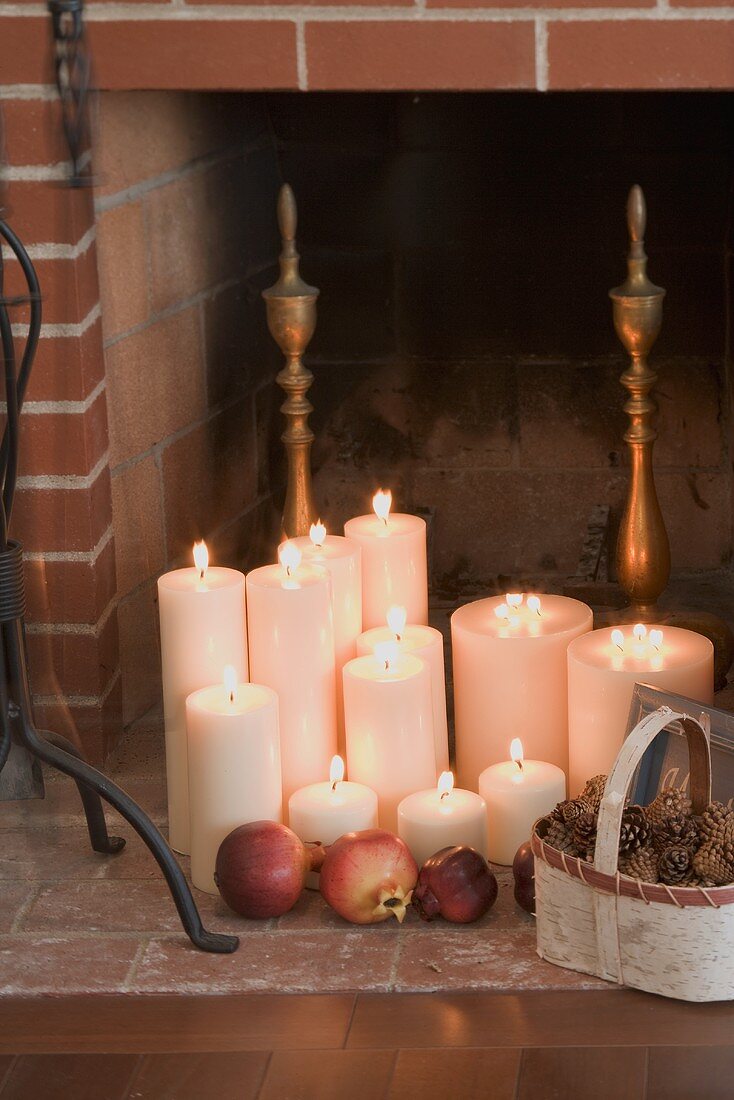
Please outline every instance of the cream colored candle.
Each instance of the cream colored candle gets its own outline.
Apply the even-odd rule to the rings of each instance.
[[[373,499],[374,514],[354,518],[345,523],[345,535],[360,545],[362,554],[363,628],[367,629],[384,625],[388,608],[396,604],[405,606],[409,623],[426,624],[428,620],[428,594],[425,520],[412,515],[391,513],[391,493],[380,490]]]
[[[376,645],[394,640],[402,651],[410,652],[426,661],[430,669],[433,705],[433,718],[437,775],[448,770],[449,764],[448,735],[443,635],[438,630],[430,626],[407,624],[407,610],[401,606],[392,606],[387,613],[388,625],[371,629],[361,634],[357,640],[357,652],[360,656],[374,652]]]
[[[574,641],[568,649],[570,794],[577,795],[588,778],[600,773],[607,773],[615,759],[625,737],[634,684],[641,683],[671,691],[706,704],[713,702],[713,646],[710,640],[692,631],[674,627],[648,627],[638,624],[633,627],[599,629]]]
[[[365,784],[377,792],[380,827],[394,833],[397,828],[397,808],[400,801],[408,794],[435,784],[436,777],[430,673],[427,663],[411,654],[400,652],[394,643],[379,645],[375,654],[356,658],[343,669],[348,771],[350,780]]]
[[[520,739],[514,739],[510,746],[511,760],[490,766],[479,776],[479,791],[487,806],[488,840],[488,859],[503,866],[512,864],[518,847],[530,839],[533,824],[538,818],[550,812],[566,795],[566,777],[561,769],[552,764],[540,761],[523,759],[523,747]]]
[[[454,788],[452,772],[446,771],[441,774],[436,787],[411,794],[402,800],[398,808],[398,833],[410,849],[419,868],[435,853],[446,847],[461,845],[471,846],[487,858],[487,809],[484,800],[476,793]]]
[[[320,567],[302,564],[299,549],[290,541],[280,548],[280,564],[262,567],[247,573],[248,626],[251,679],[273,689],[278,694],[284,808],[295,790],[324,778],[337,745],[334,636],[330,576]]]
[[[206,546],[202,541],[194,547],[196,565],[192,568],[175,570],[160,576],[158,583],[168,802],[169,842],[174,851],[185,854],[190,853],[189,791],[185,700],[192,691],[219,681],[225,665],[233,665],[239,682],[248,680],[244,575],[237,570],[219,567],[209,567]]]
[[[362,604],[361,549],[357,543],[345,537],[327,534],[326,529],[320,521],[311,527],[310,536],[302,536],[292,540],[301,552],[304,562],[325,568],[331,576],[335,646],[338,750],[343,757],[346,753],[344,726],[342,669],[345,663],[356,656],[356,640],[362,630]]]
[[[327,847],[346,833],[377,827],[378,821],[378,802],[376,793],[368,787],[362,784],[344,780],[344,763],[342,757],[336,754],[331,763],[328,781],[312,784],[297,791],[291,796],[289,804],[289,827],[306,843],[320,843]],[[318,888],[318,873],[310,872],[306,884],[311,888]]]
[[[476,791],[479,774],[489,765],[506,759],[507,745],[520,734],[529,756],[551,762],[566,771],[568,762],[567,673],[566,653],[570,641],[592,628],[592,609],[576,600],[554,595],[538,596],[515,593],[474,602],[457,609],[451,620],[453,656],[457,770],[460,786]]]
[[[203,688],[191,694],[186,701],[189,766],[191,828],[191,875],[194,886],[211,894],[217,893],[214,875],[217,853],[222,840],[239,825],[258,820],[282,821],[282,799],[277,696],[268,688],[257,684],[238,683],[235,671],[230,665],[225,671],[223,684]]]

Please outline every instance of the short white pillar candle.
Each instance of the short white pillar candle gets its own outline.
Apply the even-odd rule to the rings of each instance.
[[[436,787],[411,794],[402,800],[398,808],[398,833],[410,849],[419,868],[435,853],[446,847],[465,845],[475,849],[487,858],[487,807],[482,797],[476,793],[454,788],[452,772],[446,771],[440,777]]]
[[[488,838],[488,857],[492,862],[503,865],[512,865],[518,847],[530,839],[532,828],[536,820],[550,812],[566,795],[566,781],[564,771],[550,763],[523,759],[523,746],[519,739],[514,739],[511,745],[511,760],[492,765],[483,771],[479,778],[479,791],[487,806]]]

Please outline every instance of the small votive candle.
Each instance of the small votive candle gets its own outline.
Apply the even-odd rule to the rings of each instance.
[[[479,791],[487,806],[488,840],[488,857],[492,862],[503,865],[511,865],[519,846],[529,840],[535,821],[548,813],[565,798],[566,782],[564,771],[551,763],[533,760],[524,760],[522,742],[514,738],[510,750],[512,759],[486,768],[479,777]]]
[[[474,848],[487,858],[487,808],[483,798],[475,793],[453,787],[453,775],[449,770],[441,774],[436,787],[410,794],[401,801],[398,808],[398,833],[410,849],[419,868],[435,853],[446,847],[464,845]]]

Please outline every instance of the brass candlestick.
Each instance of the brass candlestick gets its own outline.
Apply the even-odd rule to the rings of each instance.
[[[659,616],[655,604],[667,585],[670,573],[670,552],[668,538],[655,487],[652,459],[657,432],[651,423],[657,407],[651,395],[658,376],[647,364],[647,356],[661,328],[664,290],[654,285],[647,276],[647,257],[644,250],[646,211],[644,196],[640,187],[636,185],[630,190],[627,206],[627,219],[631,244],[628,259],[628,276],[624,284],[610,291],[616,332],[630,357],[630,364],[619,380],[631,394],[624,407],[631,423],[624,437],[630,448],[631,475],[627,501],[618,536],[616,562],[618,578],[631,603],[630,614],[637,621],[653,621]]]
[[[297,208],[292,188],[286,184],[280,189],[277,211],[282,244],[280,259],[280,276],[277,282],[262,293],[266,303],[269,331],[286,357],[286,363],[275,379],[287,395],[281,409],[288,421],[282,437],[288,460],[288,484],[282,520],[283,534],[287,537],[306,535],[316,518],[311,478],[310,453],[314,435],[307,422],[313,408],[306,396],[314,377],[302,362],[302,356],[315,330],[316,322],[316,301],[320,290],[305,284],[299,273],[299,255],[296,249]]]

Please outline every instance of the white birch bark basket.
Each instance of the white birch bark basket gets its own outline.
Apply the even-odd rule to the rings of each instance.
[[[676,887],[648,883],[620,874],[617,868],[620,830],[625,800],[644,751],[661,731],[679,721],[687,737],[690,759],[690,789],[694,814],[701,814],[710,800],[710,755],[707,733],[697,720],[664,707],[642,720],[624,742],[607,782],[599,812],[597,838],[593,865],[549,847],[535,829],[531,840],[535,859],[535,876],[538,954],[549,962],[627,986],[687,1001],[710,1001],[734,999],[734,885],[716,888]]]

